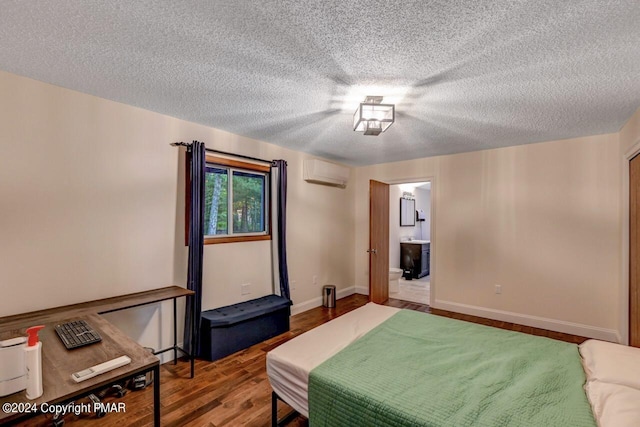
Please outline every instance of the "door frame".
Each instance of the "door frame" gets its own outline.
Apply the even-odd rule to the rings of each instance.
[[[630,208],[629,204],[630,190],[629,174],[630,170],[629,163],[635,156],[640,154],[640,138],[623,154],[622,177],[622,246],[622,290],[619,303],[620,303],[621,312],[619,321],[620,323],[621,343],[625,345],[629,345],[630,338],[629,336],[630,332],[629,327],[630,317],[629,306],[630,302],[629,271],[629,245],[630,241],[629,234]]]
[[[406,184],[416,182],[431,182],[430,211],[430,242],[430,295],[429,306],[435,308],[434,306],[436,302],[436,265],[435,261],[436,257],[436,250],[435,252],[436,240],[435,235],[436,231],[435,227],[436,213],[435,207],[437,190],[436,179],[434,175],[429,175],[427,176],[400,178],[388,180],[384,180],[371,177],[368,178],[375,180],[391,185]],[[369,267],[369,277],[372,275]],[[369,222],[370,224],[371,218],[370,217]]]

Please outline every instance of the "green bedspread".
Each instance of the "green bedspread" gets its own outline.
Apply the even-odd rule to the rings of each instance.
[[[313,370],[309,379],[310,427],[366,426],[381,426],[478,426],[495,427],[500,426],[591,427],[596,425],[583,388],[585,377],[576,345],[548,339],[406,310],[402,310],[361,338]]]

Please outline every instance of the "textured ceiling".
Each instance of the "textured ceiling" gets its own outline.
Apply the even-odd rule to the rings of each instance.
[[[546,0],[330,1],[288,0],[266,1],[167,1],[154,0],[116,1],[60,0],[42,1],[2,0],[0,7],[0,69],[113,100],[174,116],[349,164],[363,165],[618,131],[640,104],[640,0]],[[382,95],[397,102],[397,122],[376,138],[352,132],[352,113],[365,95]]]

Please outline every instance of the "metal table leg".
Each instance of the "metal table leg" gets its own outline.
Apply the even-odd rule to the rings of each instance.
[[[174,365],[178,364],[177,363],[178,354],[177,343],[177,305],[176,298],[173,298],[173,321],[174,325],[173,332],[173,343],[174,361]]]
[[[192,313],[193,313],[191,337],[192,339],[191,347],[189,356],[190,360],[191,368],[191,378],[194,378],[195,368],[194,363],[195,365],[195,357],[197,342],[197,338],[196,334],[200,331],[196,325],[196,321],[195,304],[196,303],[195,299],[195,295],[191,296],[192,300],[192,306],[193,308]]]

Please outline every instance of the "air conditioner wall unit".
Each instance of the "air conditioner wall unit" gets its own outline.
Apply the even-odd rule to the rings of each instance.
[[[303,167],[303,176],[305,181],[315,183],[335,186],[345,188],[350,174],[349,168],[328,162],[316,159],[305,159]]]

